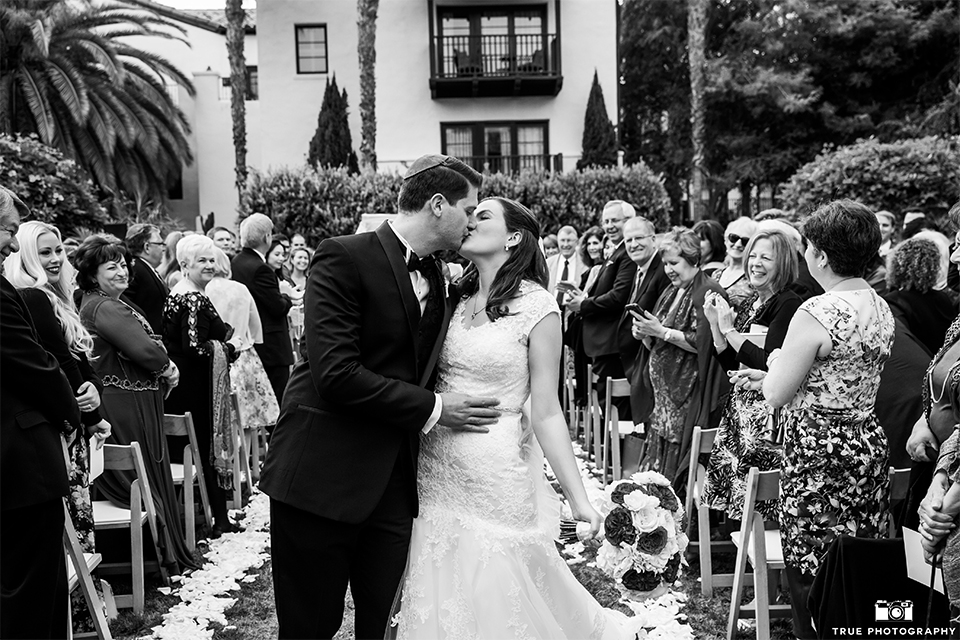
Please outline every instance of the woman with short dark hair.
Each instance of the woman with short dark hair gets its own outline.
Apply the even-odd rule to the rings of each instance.
[[[941,260],[940,251],[934,242],[925,238],[915,237],[896,245],[887,257],[887,277],[888,291],[883,297],[888,303],[894,316],[902,321],[911,332],[915,335],[931,354],[937,352],[943,343],[948,328],[957,314],[957,304],[947,292],[935,288],[941,278]]]
[[[785,428],[779,520],[794,617],[794,634],[801,638],[816,638],[806,604],[812,581],[831,543],[842,534],[871,539],[885,537],[888,506],[888,442],[874,409],[882,369],[892,350],[895,322],[887,304],[863,278],[879,247],[881,236],[875,215],[868,207],[850,200],[839,200],[820,207],[803,224],[802,232],[808,243],[805,258],[812,275],[826,292],[803,303],[791,321],[781,350],[770,355],[768,373],[752,368],[730,373],[737,386],[763,390],[764,399],[775,408],[783,408]]]
[[[163,431],[163,397],[166,390],[178,384],[180,373],[143,315],[120,298],[128,286],[128,251],[117,238],[107,235],[93,235],[84,240],[75,255],[78,285],[83,291],[79,317],[93,338],[93,368],[104,384],[100,411],[113,428],[108,443],[126,445],[135,440],[140,445],[157,513],[162,561],[173,575],[197,566],[184,540],[180,522],[180,509],[170,470],[170,458]],[[97,490],[115,504],[129,508],[130,485],[135,478],[134,472],[107,470],[96,481]]]

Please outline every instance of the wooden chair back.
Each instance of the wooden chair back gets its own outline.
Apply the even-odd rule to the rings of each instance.
[[[607,481],[608,466],[612,467],[611,474],[613,481],[621,479],[622,471],[620,439],[628,430],[625,425],[620,425],[619,410],[613,402],[614,398],[630,397],[630,385],[627,379],[606,379],[605,390],[605,405],[603,437],[602,481],[605,486]],[[632,432],[632,422],[629,426],[629,432]]]
[[[190,455],[200,492],[203,515],[208,527],[213,527],[212,508],[204,474],[198,439],[195,428],[192,413],[188,411],[183,414],[165,414],[163,420],[164,433],[168,436],[188,437],[189,446],[185,448],[185,454],[188,447]],[[189,506],[192,510],[192,494]],[[184,486],[185,498],[188,487]],[[186,472],[184,481],[186,486]],[[184,458],[186,467],[186,454]]]
[[[105,606],[96,591],[91,573],[100,563],[103,557],[98,553],[87,554],[82,551],[78,541],[78,537],[66,504],[64,503],[65,518],[64,523],[63,542],[68,564],[73,570],[72,575],[68,570],[68,589],[71,593],[76,587],[80,588],[95,628],[96,636],[101,640],[113,640],[105,613]],[[68,602],[68,613],[71,620],[69,627],[70,638],[73,638],[72,608]]]

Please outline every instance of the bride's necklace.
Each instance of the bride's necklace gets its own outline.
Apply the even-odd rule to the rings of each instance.
[[[473,306],[474,310],[471,314],[470,319],[471,323],[475,320],[478,315],[485,310],[486,306],[479,306],[479,300],[480,298],[479,293],[474,296],[473,301]]]

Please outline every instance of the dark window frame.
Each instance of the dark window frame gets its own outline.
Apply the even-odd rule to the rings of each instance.
[[[326,23],[304,23],[304,24],[294,24],[295,40],[295,49],[296,69],[297,75],[320,75],[329,73],[329,57],[328,42],[329,32]],[[301,70],[301,59],[299,47],[300,41],[300,30],[309,28],[322,28],[324,32],[324,55],[323,57],[324,67],[322,71],[305,71]]]
[[[446,133],[448,128],[459,128],[468,127],[472,129],[471,139],[472,153],[471,158],[490,158],[486,153],[486,142],[484,131],[486,127],[510,127],[511,145],[509,157],[519,158],[519,142],[517,132],[519,127],[526,127],[541,126],[543,133],[543,151],[539,154],[524,154],[524,157],[532,155],[541,156],[543,160],[543,170],[550,171],[550,128],[548,119],[534,119],[532,120],[495,120],[473,121],[444,121],[440,123],[441,143],[441,153],[448,155]],[[473,167],[479,171],[483,172],[483,167]]]

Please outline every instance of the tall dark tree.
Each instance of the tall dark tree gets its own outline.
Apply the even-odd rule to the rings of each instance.
[[[242,0],[226,0],[226,9],[225,14],[228,22],[226,40],[228,55],[231,71],[231,110],[233,141],[235,153],[235,184],[238,194],[242,194],[246,184],[247,176],[246,153],[245,103],[248,83],[245,61],[244,48],[245,31],[244,26],[245,12],[242,8]]]
[[[376,141],[376,78],[375,74],[376,58],[376,24],[379,0],[358,0],[358,57],[360,69],[360,95],[361,141],[360,145],[361,161],[364,171],[377,171]]]
[[[359,173],[358,161],[352,147],[352,141],[348,121],[348,103],[346,90],[339,91],[335,77],[327,82],[318,120],[318,125],[314,136],[310,143],[307,161],[311,166],[328,168],[345,167],[352,173]]]
[[[587,104],[585,115],[581,157],[577,164],[577,170],[595,166],[615,166],[617,162],[617,142],[615,129],[608,116],[602,90],[596,70],[594,76]]]
[[[687,6],[688,18],[688,59],[690,70],[690,109],[692,160],[690,170],[690,180],[689,197],[692,204],[692,212],[694,220],[702,220],[706,214],[702,195],[706,180],[706,124],[705,85],[706,47],[705,43],[708,0],[688,0]]]

